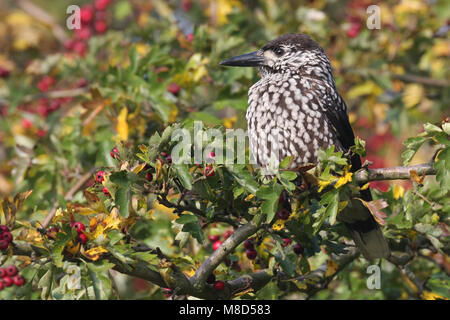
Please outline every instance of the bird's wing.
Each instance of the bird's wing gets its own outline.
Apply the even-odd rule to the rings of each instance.
[[[339,94],[329,89],[326,94],[325,98],[325,102],[324,111],[327,118],[333,127],[335,132],[336,136],[340,142],[345,151],[348,151],[354,144],[355,135],[351,126],[347,112],[347,107],[344,101]],[[351,156],[352,171],[354,172],[359,169],[360,169],[362,164],[359,155],[355,154]]]

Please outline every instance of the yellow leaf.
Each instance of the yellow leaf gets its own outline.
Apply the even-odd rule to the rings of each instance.
[[[285,220],[279,219],[273,224],[272,229],[278,231],[283,229],[284,228]]]
[[[249,201],[253,198],[254,198],[255,195],[254,194],[250,194],[243,200],[247,202]]]
[[[368,183],[364,184],[361,188],[360,186],[360,190],[365,190],[369,188],[370,183]]]
[[[424,291],[421,296],[423,299],[428,300],[448,300],[448,299],[437,294],[433,292],[428,291]]]
[[[424,87],[418,84],[409,84],[407,85],[406,85],[404,90],[402,100],[406,108],[411,108],[417,105],[423,99],[425,95],[425,92]]]
[[[117,127],[116,129],[118,133],[121,140],[125,141],[128,139],[128,135],[129,131],[127,120],[128,111],[126,107],[125,107],[123,108],[122,108],[118,116],[117,121]]]
[[[395,199],[399,199],[399,198],[403,197],[404,193],[405,193],[405,189],[401,186],[399,185],[395,185],[393,189],[393,195]]]
[[[238,118],[237,116],[235,116],[228,118],[224,118],[223,120],[223,124],[225,128],[230,129],[234,127],[234,125]]]
[[[411,180],[412,180],[420,185],[422,185],[425,177],[425,175],[424,174],[421,178],[414,169],[410,171],[410,176]]]
[[[78,243],[75,245],[73,241],[71,241],[67,244],[66,249],[66,251],[73,255],[75,255],[79,252],[81,244],[79,243]]]
[[[212,1],[207,11],[207,13],[210,17],[216,21],[219,26],[226,24],[228,21],[227,15],[228,15],[233,12],[233,8],[242,8],[242,4],[237,0],[217,0],[213,2]]]
[[[318,181],[319,187],[318,192],[321,192],[323,189],[334,181],[334,179],[329,179],[331,180],[320,180]]]
[[[146,165],[146,163],[142,163],[142,164],[137,165],[132,171],[136,174],[138,174]]]
[[[185,273],[188,277],[192,277],[195,273],[197,271],[193,268],[191,268],[182,272]]]
[[[100,256],[104,253],[108,252],[104,247],[100,246],[96,247],[95,247],[84,252],[84,256],[93,261],[94,261],[98,260]]]
[[[348,171],[349,169],[349,167],[345,167],[343,176],[340,177],[334,186],[336,189],[348,183],[349,182],[351,182],[353,173]]]
[[[382,89],[373,82],[371,81],[367,81],[363,83],[354,87],[350,90],[349,90],[347,95],[349,99],[354,99],[361,96],[366,95],[371,95],[376,96],[380,95],[383,91]]]
[[[327,267],[325,275],[327,277],[329,277],[335,274],[338,269],[338,267],[337,263],[331,260],[327,260],[326,263],[327,263]]]

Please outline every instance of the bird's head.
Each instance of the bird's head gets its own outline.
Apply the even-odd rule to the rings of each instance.
[[[330,63],[328,58],[322,48],[308,36],[303,34],[286,34],[267,43],[259,50],[249,53],[233,57],[219,63],[225,66],[248,67],[257,67],[263,77],[269,75],[279,73],[302,74],[308,74],[312,76],[321,76],[325,75],[331,71]]]

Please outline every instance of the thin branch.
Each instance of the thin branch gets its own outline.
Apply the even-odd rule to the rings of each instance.
[[[444,87],[444,88],[450,86],[450,82],[447,81],[443,79],[437,79],[420,76],[407,74],[391,74],[391,77],[395,79],[401,80],[407,82],[417,83],[429,86]]]
[[[35,4],[27,0],[17,0],[17,3],[20,8],[41,22],[50,26],[54,35],[56,39],[62,43],[66,41],[67,37],[66,33],[62,27],[58,24],[54,18],[41,8]]]
[[[256,232],[259,228],[259,226],[253,222],[250,222],[240,227],[228,238],[224,241],[220,247],[211,254],[203,263],[199,268],[195,274],[191,279],[191,282],[194,288],[198,290],[202,290],[204,288],[207,278],[214,270],[226,257],[229,254],[241,243],[247,239]]]
[[[93,167],[95,168],[92,168],[79,179],[76,184],[74,184],[70,190],[66,193],[64,197],[65,201],[71,201],[76,192],[78,192],[89,179],[95,171],[97,167]],[[57,210],[57,203],[56,201],[54,205],[52,208],[45,218],[41,225],[41,228],[45,229],[50,223],[54,216]]]
[[[370,181],[389,180],[410,179],[411,171],[415,171],[419,176],[426,175],[436,175],[436,169],[430,164],[425,163],[423,164],[415,165],[411,166],[383,168],[372,169],[366,168],[360,170],[355,173],[355,178],[358,183],[362,184],[366,183]]]

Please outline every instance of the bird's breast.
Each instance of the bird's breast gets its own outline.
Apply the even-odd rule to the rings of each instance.
[[[324,92],[309,82],[298,77],[285,77],[279,76],[272,79],[263,78],[250,88],[249,93],[247,114],[248,130],[251,152],[257,164],[263,167],[267,167],[271,164],[277,166],[286,156],[293,156],[294,160],[290,168],[296,168],[302,165],[317,162],[319,148],[327,149],[331,144],[339,144],[323,110],[326,106]]]

